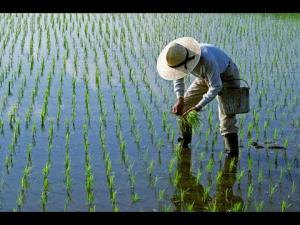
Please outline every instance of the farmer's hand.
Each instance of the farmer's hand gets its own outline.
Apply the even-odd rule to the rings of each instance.
[[[191,108],[185,112],[182,116],[185,116],[190,112],[195,110],[197,112],[201,111],[202,107],[200,106],[195,107],[197,106],[195,106]]]
[[[172,113],[179,115],[181,115],[183,111],[184,105],[184,99],[183,97],[179,97],[176,102],[172,108]]]

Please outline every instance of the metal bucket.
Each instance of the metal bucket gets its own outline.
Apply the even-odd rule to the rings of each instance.
[[[250,111],[249,100],[249,89],[250,89],[248,84],[245,80],[241,79],[232,79],[235,80],[240,80],[244,81],[247,85],[247,87],[229,87],[223,88],[221,92],[219,94],[219,102],[220,108],[222,113],[227,115],[238,114],[248,113]]]

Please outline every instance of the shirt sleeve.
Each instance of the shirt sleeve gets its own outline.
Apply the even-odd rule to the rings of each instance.
[[[177,98],[185,96],[184,95],[185,86],[184,82],[184,78],[180,78],[182,79],[178,79],[173,81],[174,83],[174,91],[176,94]]]
[[[203,96],[199,103],[195,106],[197,107],[199,106],[203,108],[206,105],[214,99],[221,90],[222,88],[222,82],[220,76],[220,70],[215,60],[209,60],[205,66],[205,74],[208,80],[209,85],[209,89],[208,90]]]

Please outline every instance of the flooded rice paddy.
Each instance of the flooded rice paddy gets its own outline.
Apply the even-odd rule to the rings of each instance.
[[[300,207],[300,178],[299,169],[300,135],[299,92],[300,72],[300,24],[298,19],[268,14],[131,14],[0,14],[0,211],[298,211]],[[225,50],[238,65],[241,77],[249,82],[250,88],[250,113],[238,115],[240,150],[239,158],[229,158],[224,152],[223,140],[219,132],[216,99],[200,113],[201,125],[195,130],[190,149],[181,150],[177,144],[178,129],[175,116],[170,113],[170,107],[174,102],[173,83],[160,78],[156,70],[156,60],[161,50],[169,41],[182,36],[191,36],[202,42],[212,43]],[[187,85],[194,79],[191,75],[186,81]]]

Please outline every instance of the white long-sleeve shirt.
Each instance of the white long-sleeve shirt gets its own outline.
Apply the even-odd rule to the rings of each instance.
[[[201,53],[201,58],[203,58],[204,64],[198,64],[195,68],[191,73],[195,76],[207,80],[209,84],[209,88],[207,92],[203,96],[199,103],[195,106],[201,106],[202,108],[214,99],[221,90],[222,88],[222,81],[220,75],[226,70],[229,63],[231,59],[225,52],[211,44],[204,43],[200,43]],[[184,78],[174,80],[174,90],[178,99],[178,97],[183,97],[185,88],[184,82]]]

